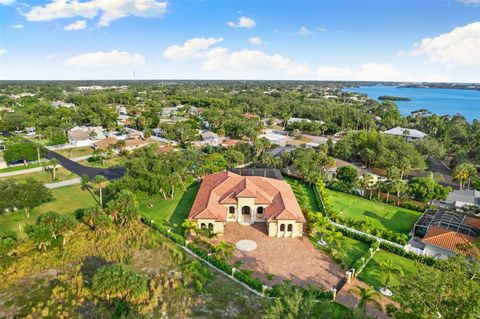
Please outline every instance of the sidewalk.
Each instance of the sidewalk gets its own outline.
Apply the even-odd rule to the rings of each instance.
[[[53,189],[61,187],[73,185],[82,183],[82,178],[73,178],[75,179],[71,179],[59,182],[49,183],[43,185],[49,189]]]

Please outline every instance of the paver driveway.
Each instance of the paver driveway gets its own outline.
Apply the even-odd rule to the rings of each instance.
[[[225,228],[225,235],[212,240],[217,243],[222,240],[235,244],[238,240],[249,239],[255,241],[259,247],[253,251],[245,252],[235,249],[234,254],[233,261],[241,260],[242,264],[241,268],[254,270],[254,276],[269,285],[276,284],[284,280],[291,280],[294,284],[303,285],[309,284],[322,286],[329,289],[338,282],[343,275],[342,269],[327,256],[316,250],[306,237],[298,238],[284,238],[268,237],[265,223],[256,223],[251,226],[244,226],[233,222],[227,224]],[[265,277],[268,273],[274,276],[273,280],[269,280]]]

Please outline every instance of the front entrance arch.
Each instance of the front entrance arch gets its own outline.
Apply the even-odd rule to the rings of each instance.
[[[242,214],[245,215],[250,215],[251,213],[251,208],[248,206],[243,206],[242,209]]]

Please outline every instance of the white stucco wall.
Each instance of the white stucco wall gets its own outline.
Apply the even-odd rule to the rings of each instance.
[[[432,245],[426,244],[425,246],[424,253],[425,255],[433,257],[437,257],[440,259],[445,259],[449,257],[457,255],[455,253],[445,249]]]

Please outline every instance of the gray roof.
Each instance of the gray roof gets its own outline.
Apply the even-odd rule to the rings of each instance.
[[[455,202],[459,202],[469,204],[479,205],[480,207],[480,191],[472,190],[453,190],[448,196],[446,201],[454,203]]]
[[[393,128],[384,132],[386,134],[400,136],[405,136],[413,138],[422,138],[426,136],[427,134],[415,129],[405,128],[400,127],[396,127],[394,128]],[[405,131],[408,131],[408,134],[404,134]]]

